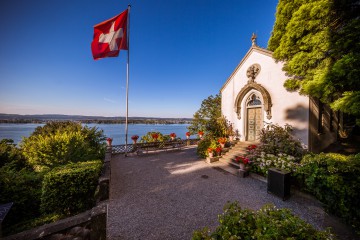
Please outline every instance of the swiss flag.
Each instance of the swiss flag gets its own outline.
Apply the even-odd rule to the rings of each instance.
[[[93,40],[91,45],[92,53],[94,60],[95,60],[107,57],[118,57],[120,49],[128,50],[127,37],[127,29],[128,9],[120,14],[112,18],[94,26],[94,33]]]

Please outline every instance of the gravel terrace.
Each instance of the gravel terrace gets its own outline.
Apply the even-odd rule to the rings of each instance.
[[[341,239],[354,239],[346,236],[347,229],[323,211],[319,202],[304,194],[293,193],[289,200],[283,201],[279,198],[267,193],[267,183],[251,177],[240,178],[218,167],[205,163],[203,159],[199,159],[196,154],[196,147],[186,149],[124,157],[123,155],[114,155],[111,161],[110,199],[108,208],[107,231],[107,236],[109,240],[132,239],[169,239],[173,240],[180,239],[191,239],[193,231],[207,226],[213,229],[218,225],[217,216],[222,213],[223,207],[227,201],[238,201],[242,208],[257,210],[265,204],[271,203],[280,208],[289,208],[296,214],[317,228],[322,229],[328,226],[341,226],[336,230]]]

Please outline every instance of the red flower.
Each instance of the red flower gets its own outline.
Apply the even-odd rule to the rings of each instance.
[[[160,136],[156,133],[153,133],[152,136],[153,139],[156,139]]]
[[[107,138],[107,141],[111,142],[113,139],[111,138]]]
[[[238,156],[235,158],[236,162],[240,163],[240,161],[244,164],[246,165],[250,163],[248,162],[250,162],[248,158],[243,156]]]
[[[140,137],[138,135],[134,135],[130,138],[133,140],[136,140]]]
[[[170,133],[170,137],[175,138],[176,136],[176,134],[174,133]]]
[[[214,150],[218,153],[220,153],[222,149],[221,147],[218,147]]]
[[[192,134],[190,132],[186,132],[186,136],[190,136]]]
[[[222,137],[218,139],[218,142],[221,144],[225,144],[226,142],[226,138]]]
[[[203,135],[204,134],[203,131],[199,131],[198,133],[199,135]]]
[[[206,150],[210,153],[211,153],[215,150],[213,148],[209,148]]]

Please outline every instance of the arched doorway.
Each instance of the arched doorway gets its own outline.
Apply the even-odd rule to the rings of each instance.
[[[245,103],[246,109],[246,116],[245,120],[246,132],[246,140],[249,141],[258,141],[260,137],[260,133],[262,128],[263,116],[263,111],[261,98],[255,93],[251,93],[253,94],[250,94]]]

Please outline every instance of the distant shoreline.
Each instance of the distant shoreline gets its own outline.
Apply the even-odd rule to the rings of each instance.
[[[51,121],[74,121],[83,123],[108,124],[125,124],[126,120],[125,117],[110,117],[92,116],[70,115],[59,115],[55,114],[39,115],[28,115],[6,114],[0,113],[0,124],[5,123],[15,123],[24,124],[28,123],[33,124],[45,124]],[[140,117],[128,117],[128,124],[192,124],[192,118],[162,118]]]
[[[89,124],[125,124],[126,122],[122,120],[25,120],[19,119],[21,120],[0,120],[0,124],[46,124],[47,122],[56,121],[72,121],[84,123]],[[191,124],[192,121],[179,121],[173,120],[175,121],[161,120],[128,120],[128,124]]]

